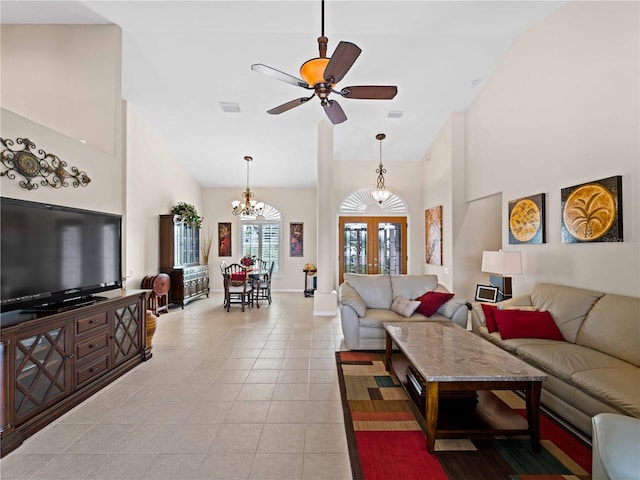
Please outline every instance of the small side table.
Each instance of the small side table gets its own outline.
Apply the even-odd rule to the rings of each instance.
[[[304,269],[303,271],[305,274],[304,292],[304,296],[307,297],[314,296],[314,292],[316,289],[313,285],[313,283],[311,288],[308,287],[308,277],[310,276],[313,278],[317,271],[316,269]]]

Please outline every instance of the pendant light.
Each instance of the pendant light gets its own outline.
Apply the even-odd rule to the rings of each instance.
[[[378,169],[375,171],[378,175],[377,180],[376,189],[371,191],[372,197],[380,204],[381,204],[388,199],[391,193],[385,189],[385,180],[383,174],[386,173],[386,169],[383,167],[382,158],[382,140],[386,138],[386,135],[383,133],[378,133],[375,138],[380,141],[380,156]]]
[[[264,202],[258,202],[253,199],[254,193],[250,191],[249,182],[249,166],[253,158],[249,156],[245,156],[244,159],[247,163],[247,185],[246,190],[242,193],[243,201],[238,200],[232,201],[232,214],[237,215],[255,217],[262,215],[262,212],[264,208]]]

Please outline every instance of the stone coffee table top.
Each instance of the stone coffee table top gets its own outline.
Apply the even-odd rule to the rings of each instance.
[[[455,324],[447,322],[385,322],[384,327],[396,344],[427,382],[488,381],[543,381],[548,377],[545,373],[531,366],[490,342]]]

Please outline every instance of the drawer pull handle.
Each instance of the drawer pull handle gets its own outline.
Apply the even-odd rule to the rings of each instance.
[[[97,319],[93,319],[89,322],[94,325],[98,323]]]
[[[90,373],[95,373],[98,369],[95,367],[91,368],[90,371],[89,369]]]
[[[99,347],[98,346],[98,344],[93,344],[89,345],[90,350],[91,349]]]

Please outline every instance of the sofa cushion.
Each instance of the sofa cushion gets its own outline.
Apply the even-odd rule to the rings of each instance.
[[[564,339],[561,332],[556,325],[550,313],[546,312],[515,310],[503,310],[497,309],[493,314],[500,334],[503,339],[518,338],[537,338],[563,341]]]
[[[610,294],[606,294],[596,303],[587,316],[576,338],[576,343],[598,350],[626,361],[640,367],[640,298]]]
[[[420,302],[420,305],[416,311],[428,317],[432,316],[441,306],[449,300],[454,297],[454,293],[436,292],[430,291],[415,299]]]
[[[497,305],[492,305],[481,303],[480,305],[484,314],[485,318],[485,324],[487,329],[489,333],[498,332],[498,326],[496,322],[494,314],[497,309]]]
[[[349,284],[345,282],[341,284],[339,288],[340,300],[340,304],[352,307],[358,316],[361,317],[365,316],[367,308],[362,298],[354,288]]]
[[[628,364],[629,368],[601,368],[582,371],[578,372],[572,376],[571,381],[582,390],[589,392],[593,395],[599,397],[616,408],[621,409],[631,415],[636,417],[640,417],[640,370]]]
[[[542,343],[521,343],[514,352],[524,360],[566,381],[570,381],[573,375],[579,372],[595,369],[608,368],[614,369],[625,368],[635,368],[631,364],[589,348],[567,342],[546,340]]]
[[[390,309],[391,304],[393,299],[390,279],[390,275],[367,275],[361,274],[345,273],[344,276],[345,281],[354,288],[364,301],[367,308],[386,309]]]
[[[391,306],[391,310],[396,313],[402,316],[407,318],[411,316],[420,305],[420,301],[415,301],[409,300],[401,296],[398,296],[394,298]]]
[[[420,275],[394,275],[390,276],[391,285],[393,297],[400,296],[413,300],[422,295],[426,292],[435,290],[438,286],[438,280],[437,275],[427,274]]]
[[[416,312],[410,318],[403,317],[388,309],[367,309],[367,316],[363,318],[359,318],[359,327],[383,329],[383,322],[414,322],[437,321],[450,321],[450,319],[436,313],[430,317],[426,317],[423,315]]]
[[[450,319],[452,319],[460,307],[464,305],[466,309],[468,303],[466,300],[455,296],[449,300],[439,307],[436,313],[444,316]]]
[[[531,302],[539,311],[549,311],[566,341],[575,343],[577,334],[591,308],[605,293],[555,284],[548,284],[542,283],[535,286],[531,294]]]

